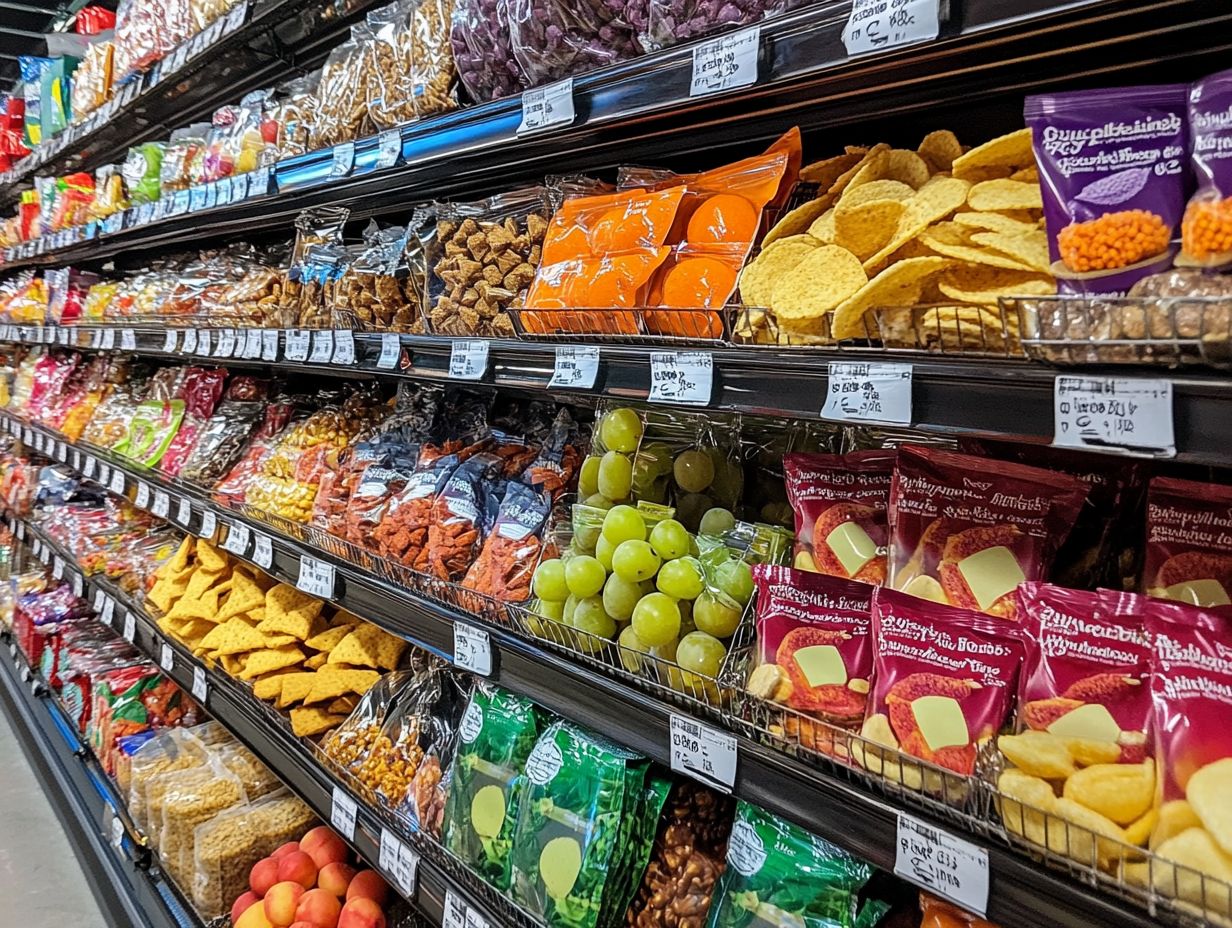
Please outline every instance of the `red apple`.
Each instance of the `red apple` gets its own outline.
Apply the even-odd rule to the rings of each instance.
[[[262,897],[276,883],[280,881],[278,874],[279,862],[272,858],[265,858],[254,865],[250,873],[250,887],[257,896]]]

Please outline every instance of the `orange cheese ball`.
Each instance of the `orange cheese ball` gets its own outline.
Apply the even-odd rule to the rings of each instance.
[[[1218,201],[1194,201],[1189,204],[1182,222],[1182,244],[1184,253],[1200,261],[1219,255],[1232,252],[1232,196]]]
[[[1093,220],[1069,225],[1058,234],[1058,245],[1062,260],[1069,269],[1076,272],[1087,272],[1122,268],[1163,252],[1167,249],[1170,239],[1170,230],[1162,218],[1146,210],[1129,210],[1105,214]]]

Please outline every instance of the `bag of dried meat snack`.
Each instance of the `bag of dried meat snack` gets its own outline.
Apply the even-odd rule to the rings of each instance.
[[[978,751],[1004,726],[1010,712],[1025,651],[1017,626],[992,620],[978,613],[934,603],[881,587],[876,589],[872,605],[872,633],[874,642],[873,685],[861,734],[866,739],[967,776],[974,773]],[[863,750],[856,751],[857,759],[865,766],[880,773],[880,763]],[[903,784],[919,786],[908,776]]]
[[[855,728],[864,720],[872,666],[872,652],[870,608],[873,586],[776,565],[757,564],[752,568],[757,587],[756,615],[757,665],[752,671],[746,688],[756,696],[782,703],[836,725]]]
[[[1013,592],[1022,580],[1046,580],[1055,554],[1069,534],[1088,491],[1079,480],[1054,471],[911,445],[900,447],[890,495],[889,514],[890,541],[888,586],[915,596],[1008,619],[1018,618],[1018,601]]]
[[[443,484],[433,503],[425,549],[426,561],[423,570],[440,579],[450,581],[461,579],[477,556],[487,531],[491,526],[506,484],[498,479],[504,463],[502,458],[485,452],[473,456],[461,464]]]
[[[1230,605],[1232,599],[1232,487],[1158,476],[1150,481],[1147,499],[1147,531],[1145,559],[1141,589],[1148,595],[1204,607]]]
[[[1093,295],[1122,295],[1139,279],[1169,268],[1173,255],[1172,243],[1180,224],[1185,198],[1186,106],[1187,84],[1089,90],[1027,97],[1023,116],[1032,130],[1049,243],[1049,255],[1060,292]]]
[[[504,602],[521,602],[529,598],[531,580],[542,544],[541,536],[551,509],[551,500],[547,495],[521,483],[508,482],[492,530],[488,533],[478,556],[465,575],[462,586]]]
[[[426,449],[421,454],[419,464],[398,495],[390,499],[372,536],[372,541],[381,555],[414,569],[421,558],[426,562],[425,548],[432,519],[434,499],[459,464],[458,456],[453,454],[431,456]]]
[[[1198,80],[1190,87],[1188,105],[1190,144],[1190,162],[1198,187],[1190,199],[1182,221],[1182,250],[1178,263],[1217,268],[1232,262],[1232,70],[1226,70]]]
[[[797,568],[875,584],[885,583],[887,568],[887,507],[896,454],[893,449],[875,449],[844,454],[788,453],[783,458],[784,476],[788,499],[795,515],[796,542],[794,564]]]

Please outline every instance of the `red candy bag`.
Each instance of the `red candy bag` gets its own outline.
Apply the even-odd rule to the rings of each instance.
[[[1151,596],[1201,606],[1222,606],[1232,602],[1232,487],[1161,477],[1150,481],[1147,501],[1147,537],[1142,589]]]

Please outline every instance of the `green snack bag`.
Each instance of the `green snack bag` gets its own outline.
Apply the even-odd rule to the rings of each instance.
[[[522,769],[541,727],[540,711],[530,702],[498,688],[482,684],[475,689],[459,726],[457,754],[451,770],[451,782],[445,809],[443,830],[445,847],[500,891],[510,888],[510,848],[516,820]]]
[[[151,468],[158,464],[177,433],[183,418],[186,404],[183,400],[175,399],[167,401],[149,400],[139,404],[129,422],[126,435],[113,446],[113,450],[143,466]]]
[[[727,866],[715,889],[706,928],[778,928],[787,924],[796,928],[854,928],[867,922],[857,919],[857,894],[873,873],[872,866],[855,858],[839,848],[750,804],[739,802],[728,847]]]
[[[647,775],[641,803],[633,823],[631,839],[626,844],[615,883],[615,890],[605,895],[605,905],[600,924],[605,925],[618,925],[625,921],[624,917],[641,883],[653,849],[660,819],[672,785],[671,779],[652,773]]]

